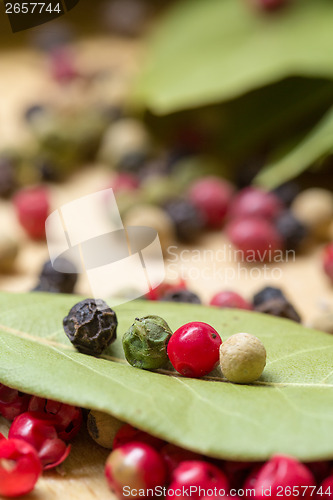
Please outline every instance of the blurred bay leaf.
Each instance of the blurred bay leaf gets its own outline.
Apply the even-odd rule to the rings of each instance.
[[[143,301],[134,301],[116,308],[119,324],[119,338],[108,350],[104,359],[80,354],[74,350],[62,329],[62,319],[79,297],[51,294],[11,294],[1,292],[0,297],[0,382],[29,393],[73,404],[108,412],[149,432],[177,444],[211,456],[243,460],[263,460],[278,452],[292,455],[303,460],[319,460],[333,457],[333,380],[332,363],[333,339],[331,335],[307,329],[291,321],[242,310],[210,308],[196,305]],[[120,338],[135,317],[156,314],[165,318],[173,330],[185,323],[196,320],[210,323],[218,330],[224,340],[234,333],[245,331],[260,337],[267,349],[268,361],[263,375],[257,384],[243,386],[224,382],[219,374],[199,380],[180,377],[169,371],[159,373],[136,369],[125,362]]]
[[[333,106],[319,122],[301,141],[279,160],[267,165],[257,176],[254,181],[258,185],[271,189],[297,176],[319,159],[324,158],[333,152]]]
[[[333,67],[331,59],[333,47],[333,3],[329,0],[294,0],[284,9],[269,15],[258,11],[246,0],[184,0],[178,2],[169,10],[151,38],[147,58],[147,63],[135,90],[135,99],[157,114],[163,114],[187,108],[196,107],[237,97],[251,90],[290,76],[333,78]]]

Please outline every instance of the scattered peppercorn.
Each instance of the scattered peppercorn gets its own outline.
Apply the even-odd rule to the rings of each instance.
[[[279,186],[271,191],[280,199],[284,206],[289,207],[297,195],[299,194],[300,190],[300,186],[295,182],[290,181],[285,183],[284,183]]]
[[[264,190],[252,187],[246,187],[237,193],[231,202],[229,209],[228,216],[232,219],[250,217],[263,218],[269,220],[275,219],[283,209],[282,204],[278,197],[272,192],[264,191]]]
[[[116,340],[116,334],[118,322],[115,312],[101,299],[86,299],[73,306],[63,321],[64,330],[69,339],[72,343],[80,352],[91,355],[100,355],[110,344]]]
[[[65,442],[59,438],[58,434],[55,427],[57,423],[57,419],[53,417],[48,416],[41,412],[25,412],[16,417],[11,426],[8,435],[10,439],[21,439],[33,446],[36,450],[44,470],[55,468],[66,459],[70,451],[70,446],[67,446]]]
[[[231,336],[220,346],[220,362],[223,375],[231,382],[243,384],[251,383],[257,380],[261,375],[266,364],[266,351],[264,346],[260,340],[256,337],[247,333],[239,333]]]
[[[275,299],[269,300],[255,307],[255,311],[263,313],[268,314],[275,316],[284,318],[289,319],[296,322],[301,323],[301,318],[291,303],[284,299],[280,299]]]
[[[0,415],[7,419],[11,421],[23,412],[27,411],[30,398],[30,396],[26,394],[16,390],[8,387],[0,383]]]
[[[35,187],[33,188],[29,188],[23,189],[16,194],[13,200],[19,222],[23,228],[32,239],[40,239],[45,238],[45,223],[46,219],[49,214],[49,194],[47,189],[43,187]]]
[[[186,200],[179,199],[175,199],[164,204],[164,208],[174,224],[177,237],[180,241],[187,242],[192,242],[198,237],[203,228],[204,223],[201,215],[193,204]]]
[[[112,449],[114,439],[119,429],[123,427],[124,423],[111,415],[106,413],[94,410],[91,410],[88,415],[87,420],[87,429],[89,434],[96,443],[103,447],[108,449]]]
[[[111,452],[106,462],[105,471],[106,478],[110,489],[120,498],[124,498],[124,487],[130,487],[131,490],[146,490],[164,486],[166,479],[166,468],[162,458],[156,450],[144,443],[134,441],[124,445]],[[138,496],[129,495],[129,498],[134,498]]]
[[[193,292],[187,289],[180,289],[176,290],[172,290],[168,292],[165,293],[160,300],[163,301],[171,302],[188,303],[197,304],[201,304],[201,300],[199,296]]]
[[[232,220],[228,225],[226,229],[228,237],[234,246],[242,252],[242,257],[248,262],[261,261],[259,262],[269,261],[274,257],[275,253],[282,250],[283,246],[283,242],[281,237],[274,225],[266,219],[249,217],[250,218],[244,218]]]
[[[291,210],[297,219],[307,226],[311,234],[317,238],[322,239],[327,239],[330,224],[333,218],[333,195],[331,191],[319,188],[311,188],[303,191],[295,198],[291,206]]]
[[[122,340],[125,356],[128,362],[135,367],[150,370],[161,368],[165,366],[168,362],[167,346],[172,334],[171,329],[164,319],[158,316],[147,316],[142,318],[137,318],[131,327],[125,333]]]
[[[212,371],[218,362],[219,356],[219,348],[222,342],[221,338],[215,329],[207,323],[199,322],[192,322],[184,325],[177,330],[172,336],[169,342],[167,351],[170,360],[173,366],[178,372],[184,376],[197,378],[206,375]]]
[[[291,457],[283,455],[275,455],[269,460],[257,471],[253,486],[255,498],[265,498],[265,492],[269,489],[272,498],[278,498],[278,491],[287,491],[285,487],[289,487],[291,491],[300,491],[301,489],[305,492],[304,496],[307,498],[312,498],[311,487],[315,488],[316,484],[315,480],[310,470],[303,464]]]
[[[275,222],[276,227],[283,240],[285,250],[298,250],[304,242],[308,234],[308,230],[306,226],[300,221],[289,211],[285,211],[280,215],[279,215]]]
[[[65,293],[69,294],[73,293],[78,276],[74,264],[64,258],[57,258],[57,267],[62,269],[64,272],[60,272],[55,269],[51,261],[48,261],[44,264],[39,277],[39,282],[33,291],[37,291],[55,293]]]
[[[235,308],[249,310],[253,309],[252,305],[237,293],[230,291],[223,291],[214,295],[209,304],[215,306],[222,308]]]
[[[168,478],[171,480],[174,471],[182,462],[187,461],[202,460],[203,456],[199,454],[172,444],[168,443],[161,448],[160,452],[163,459],[166,465],[168,473]]]
[[[3,497],[18,497],[30,493],[33,489],[42,471],[41,463],[37,453],[33,446],[20,439],[0,439],[0,495]]]
[[[253,304],[255,307],[258,306],[267,301],[275,299],[286,299],[285,295],[283,293],[280,289],[273,287],[267,286],[269,287],[265,287],[254,295],[253,300]]]
[[[229,489],[228,481],[223,471],[214,465],[206,461],[200,460],[183,461],[173,472],[172,479],[168,489],[166,499],[169,500],[177,498],[177,491],[186,491],[187,489],[191,489],[191,494],[190,496],[192,500],[199,500],[201,497],[200,492],[205,491],[213,491],[214,489],[222,496],[225,496]],[[223,495],[222,492],[226,493]]]
[[[188,195],[190,200],[193,204],[198,209],[202,216],[206,227],[214,228],[218,228],[222,226],[224,222],[233,194],[234,190],[230,183],[220,178],[211,176],[212,177],[204,177],[194,182],[190,187]]]

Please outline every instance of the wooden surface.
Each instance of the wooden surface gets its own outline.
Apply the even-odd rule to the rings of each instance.
[[[222,289],[232,289],[241,293],[248,298],[265,284],[272,284],[283,287],[307,324],[316,316],[333,306],[333,290],[322,272],[320,258],[321,246],[314,246],[292,261],[275,264],[281,274],[280,279],[265,278],[263,270],[259,265],[257,272],[251,274],[252,267],[242,267],[241,278],[225,281],[221,276],[226,269],[237,274],[239,263],[215,260],[229,244],[222,232],[207,233],[192,249],[192,254],[185,254],[181,260],[183,247],[178,247],[176,251],[179,260],[175,264],[173,255],[167,255],[166,265],[167,275],[172,278],[176,270],[184,275],[188,280],[189,287],[195,291],[207,302],[214,293]],[[22,106],[37,102],[42,98],[48,99],[55,98],[62,100],[59,90],[45,79],[43,58],[30,52],[0,54],[0,151],[4,146],[23,143],[28,137],[21,123]],[[107,489],[103,473],[104,465],[108,452],[95,444],[83,429],[79,437],[74,440],[69,458],[56,470],[45,473],[38,483],[34,492],[26,497],[32,500],[69,500],[73,499],[87,500],[112,498],[112,494]],[[79,58],[91,68],[97,69],[108,61],[108,65],[119,70],[110,92],[110,100],[122,100],[132,76],[136,71],[140,48],[132,44],[100,39],[79,44],[77,48]],[[0,205],[0,224],[18,234],[22,244],[15,275],[0,276],[0,289],[11,291],[27,291],[35,285],[37,273],[48,255],[45,243],[33,243],[26,238],[18,226],[9,203],[3,201]],[[66,185],[52,186],[52,203],[54,210],[63,203],[107,186],[110,180],[110,173],[105,167],[93,165],[73,176]],[[89,294],[85,278],[81,276],[77,292]],[[68,98],[83,98],[74,89]],[[7,425],[3,419],[0,423],[0,430],[6,430]],[[204,254],[207,249],[214,250],[214,254]]]

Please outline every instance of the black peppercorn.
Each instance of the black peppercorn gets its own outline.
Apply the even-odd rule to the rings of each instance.
[[[187,242],[193,242],[200,234],[204,225],[202,216],[194,205],[187,200],[179,199],[175,199],[164,204],[164,208],[174,223],[177,237],[180,241]]]
[[[283,292],[278,288],[270,287],[266,287],[253,296],[253,301],[254,311],[270,314],[279,317],[287,318],[297,322],[301,322],[301,318],[293,306],[288,300],[285,296]]]
[[[284,246],[286,250],[297,250],[302,244],[305,240],[308,233],[308,230],[304,224],[300,221],[289,211],[285,211],[277,218],[276,223],[276,227],[278,231],[282,237],[284,242]]]
[[[116,313],[101,299],[86,299],[73,306],[63,321],[63,325],[66,335],[75,347],[81,352],[90,355],[100,355],[110,344],[116,340],[116,332],[118,323]]]
[[[294,308],[291,303],[284,299],[278,298],[268,300],[255,307],[255,311],[269,314],[275,316],[289,319],[299,323],[301,322],[301,318]]]
[[[60,272],[54,269],[54,268],[50,260],[44,264],[40,274],[39,282],[33,291],[39,291],[55,293],[66,293],[68,294],[73,293],[77,278],[77,274],[75,266],[69,261],[63,258],[59,258],[57,261],[57,268],[61,267],[64,272]]]
[[[201,304],[201,299],[194,293],[189,290],[185,289],[178,289],[180,290],[172,291],[167,293],[160,299],[161,301],[180,302],[196,304]]]
[[[253,304],[255,307],[267,301],[275,299],[282,299],[286,300],[286,298],[282,291],[278,288],[272,287],[266,287],[264,288],[254,295],[253,300]]]
[[[273,190],[273,192],[283,203],[286,207],[289,207],[300,191],[300,187],[297,183],[293,182],[287,182],[282,184]]]

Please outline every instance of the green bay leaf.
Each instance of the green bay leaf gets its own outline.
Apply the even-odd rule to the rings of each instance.
[[[216,457],[245,460],[263,460],[277,452],[289,454],[303,460],[317,460],[333,457],[333,337],[328,334],[311,330],[289,321],[246,311],[217,309],[194,305],[141,301],[135,301],[116,308],[119,324],[119,338],[108,350],[104,359],[80,354],[73,349],[62,329],[62,319],[79,297],[48,294],[10,294],[2,292],[0,296],[0,382],[29,393],[65,402],[108,412],[153,434],[190,449]],[[196,320],[210,323],[219,331],[223,340],[237,332],[249,332],[259,337],[267,348],[268,360],[263,376],[255,385],[242,386],[225,382],[217,372],[203,380],[178,377],[167,371],[158,373],[136,369],[128,365],[124,359],[120,339],[135,317],[154,314],[164,317],[173,330],[187,322]]]
[[[333,67],[331,63],[333,19],[333,3],[329,0],[295,0],[286,8],[271,15],[261,13],[246,1],[224,0],[183,0],[174,4],[153,34],[149,42],[146,65],[134,91],[134,99],[142,103],[156,114],[163,114],[227,100],[237,97],[249,91],[291,76],[333,78]]]
[[[324,158],[333,153],[333,108],[331,108],[318,123],[295,147],[279,160],[267,165],[257,176],[254,181],[258,185],[271,189],[299,175],[319,159]]]

